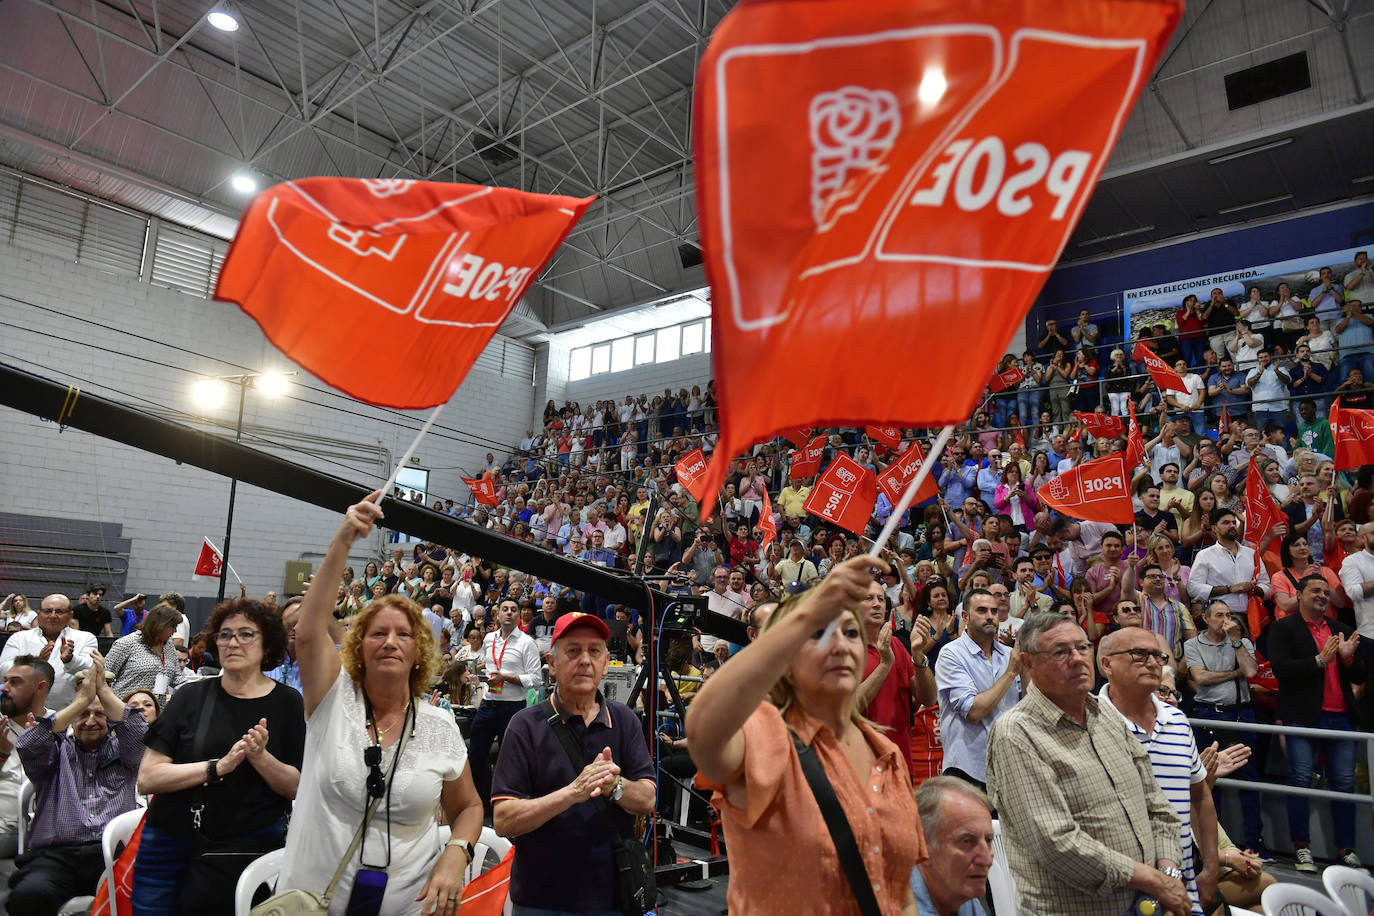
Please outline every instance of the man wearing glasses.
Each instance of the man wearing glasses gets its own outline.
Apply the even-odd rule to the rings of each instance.
[[[1242,635],[1241,628],[1224,601],[1213,600],[1205,613],[1206,630],[1184,643],[1184,659],[1196,688],[1193,714],[1195,718],[1233,722],[1255,722],[1247,679],[1256,675],[1258,669],[1253,643]],[[1245,839],[1242,848],[1262,850],[1260,799],[1257,791],[1242,791],[1240,799],[1244,821]],[[1228,745],[1238,741],[1255,750],[1256,740],[1254,733],[1225,730],[1216,734],[1217,740]],[[1241,779],[1258,780],[1258,772],[1254,762],[1248,760],[1239,772]],[[1198,740],[1208,741],[1207,731],[1199,729]]]
[[[1031,682],[1021,702],[996,720],[988,740],[987,783],[1007,839],[1008,857],[1023,911],[1070,916],[1092,916],[1124,912],[1140,892],[1157,898],[1169,916],[1183,916],[1192,910],[1178,865],[1182,858],[1179,842],[1181,822],[1156,782],[1145,749],[1129,735],[1121,717],[1103,708],[1093,694],[1092,648],[1083,629],[1069,617],[1051,613],[1032,613],[1016,637],[1024,678]]]
[[[1191,902],[1191,913],[1201,914],[1214,907],[1219,867],[1216,813],[1203,766],[1186,716],[1178,709],[1163,702],[1157,693],[1163,682],[1162,671],[1171,658],[1157,646],[1154,635],[1141,628],[1126,628],[1106,635],[1100,645],[1100,666],[1108,681],[1099,694],[1103,703],[1121,714],[1129,730],[1147,751],[1154,777],[1181,820],[1179,840],[1182,853],[1181,868]],[[1205,857],[1200,865],[1193,860],[1194,836]]]

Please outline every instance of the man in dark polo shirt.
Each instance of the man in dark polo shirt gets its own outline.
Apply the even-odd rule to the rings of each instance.
[[[521,710],[509,722],[491,784],[495,832],[512,839],[516,852],[509,892],[514,916],[547,911],[605,916],[617,915],[613,836],[593,797],[606,798],[618,834],[629,837],[636,816],[651,813],[655,799],[653,767],[638,719],[628,706],[604,699],[598,688],[607,669],[609,628],[599,616],[573,613],[559,617],[552,636],[551,670],[556,684],[549,702]],[[574,768],[549,721],[549,703],[581,752],[585,765]]]

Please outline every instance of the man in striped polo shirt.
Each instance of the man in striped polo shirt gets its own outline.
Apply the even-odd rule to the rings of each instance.
[[[1163,703],[1155,694],[1161,683],[1162,667],[1171,660],[1161,649],[1153,633],[1138,627],[1128,627],[1106,635],[1099,646],[1099,663],[1108,681],[1098,696],[1124,717],[1129,731],[1139,739],[1148,754],[1156,781],[1181,819],[1182,870],[1194,914],[1209,912],[1203,905],[1214,906],[1219,868],[1216,812],[1190,725],[1181,710]]]

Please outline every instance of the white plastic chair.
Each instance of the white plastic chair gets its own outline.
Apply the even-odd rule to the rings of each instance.
[[[1371,902],[1374,898],[1374,876],[1360,870],[1341,865],[1330,865],[1322,872],[1322,881],[1328,895],[1343,904],[1351,914],[1366,914],[1370,912]]]
[[[19,855],[28,851],[28,840],[32,825],[32,821],[35,811],[35,788],[32,782],[26,779],[21,782],[18,798],[18,809],[19,813],[18,822],[17,849]]]
[[[1006,849],[1006,842],[998,819],[992,820],[994,862],[1001,866],[1001,874],[998,880],[1004,884],[1003,893],[1007,908],[1006,912],[1015,913],[1016,890],[1015,881],[1010,869],[1010,865]],[[998,899],[996,885],[993,885],[994,905],[1000,915],[1003,911],[1003,899]],[[993,883],[993,875],[989,873],[989,884]]]
[[[241,874],[236,886],[235,895],[235,916],[250,916],[253,898],[260,887],[265,884],[273,893],[283,863],[285,850],[281,848],[269,852],[251,861]]]
[[[1352,916],[1344,904],[1304,885],[1289,883],[1279,883],[1269,887],[1263,892],[1261,902],[1264,916]]]
[[[127,845],[142,820],[145,812],[141,807],[119,815],[108,823],[102,835],[102,848],[105,865],[104,879],[107,883],[109,900],[109,916],[118,916],[116,902],[116,885],[113,868],[122,846]]]
[[[993,864],[989,870],[987,880],[995,912],[1000,916],[1017,916],[1015,885],[1008,867],[1004,861],[994,858]]]
[[[499,835],[490,827],[483,827],[478,841],[475,845],[473,860],[465,871],[464,880],[465,885],[481,874],[486,870],[486,862],[488,850],[496,857],[493,864],[498,864],[512,847],[512,843],[507,839]]]

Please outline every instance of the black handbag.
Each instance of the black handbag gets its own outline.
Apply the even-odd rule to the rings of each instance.
[[[804,775],[820,810],[837,851],[840,863],[862,916],[880,916],[880,909],[847,818],[821,763],[813,748],[802,743],[799,737],[793,732],[792,737]]]
[[[636,838],[622,836],[611,815],[610,803],[606,798],[598,796],[590,800],[601,814],[612,834],[616,874],[616,905],[623,916],[642,916],[655,906],[657,901],[657,884],[654,869],[647,848]],[[587,765],[571,734],[549,700],[541,704],[542,711],[565,751],[576,775]]]

